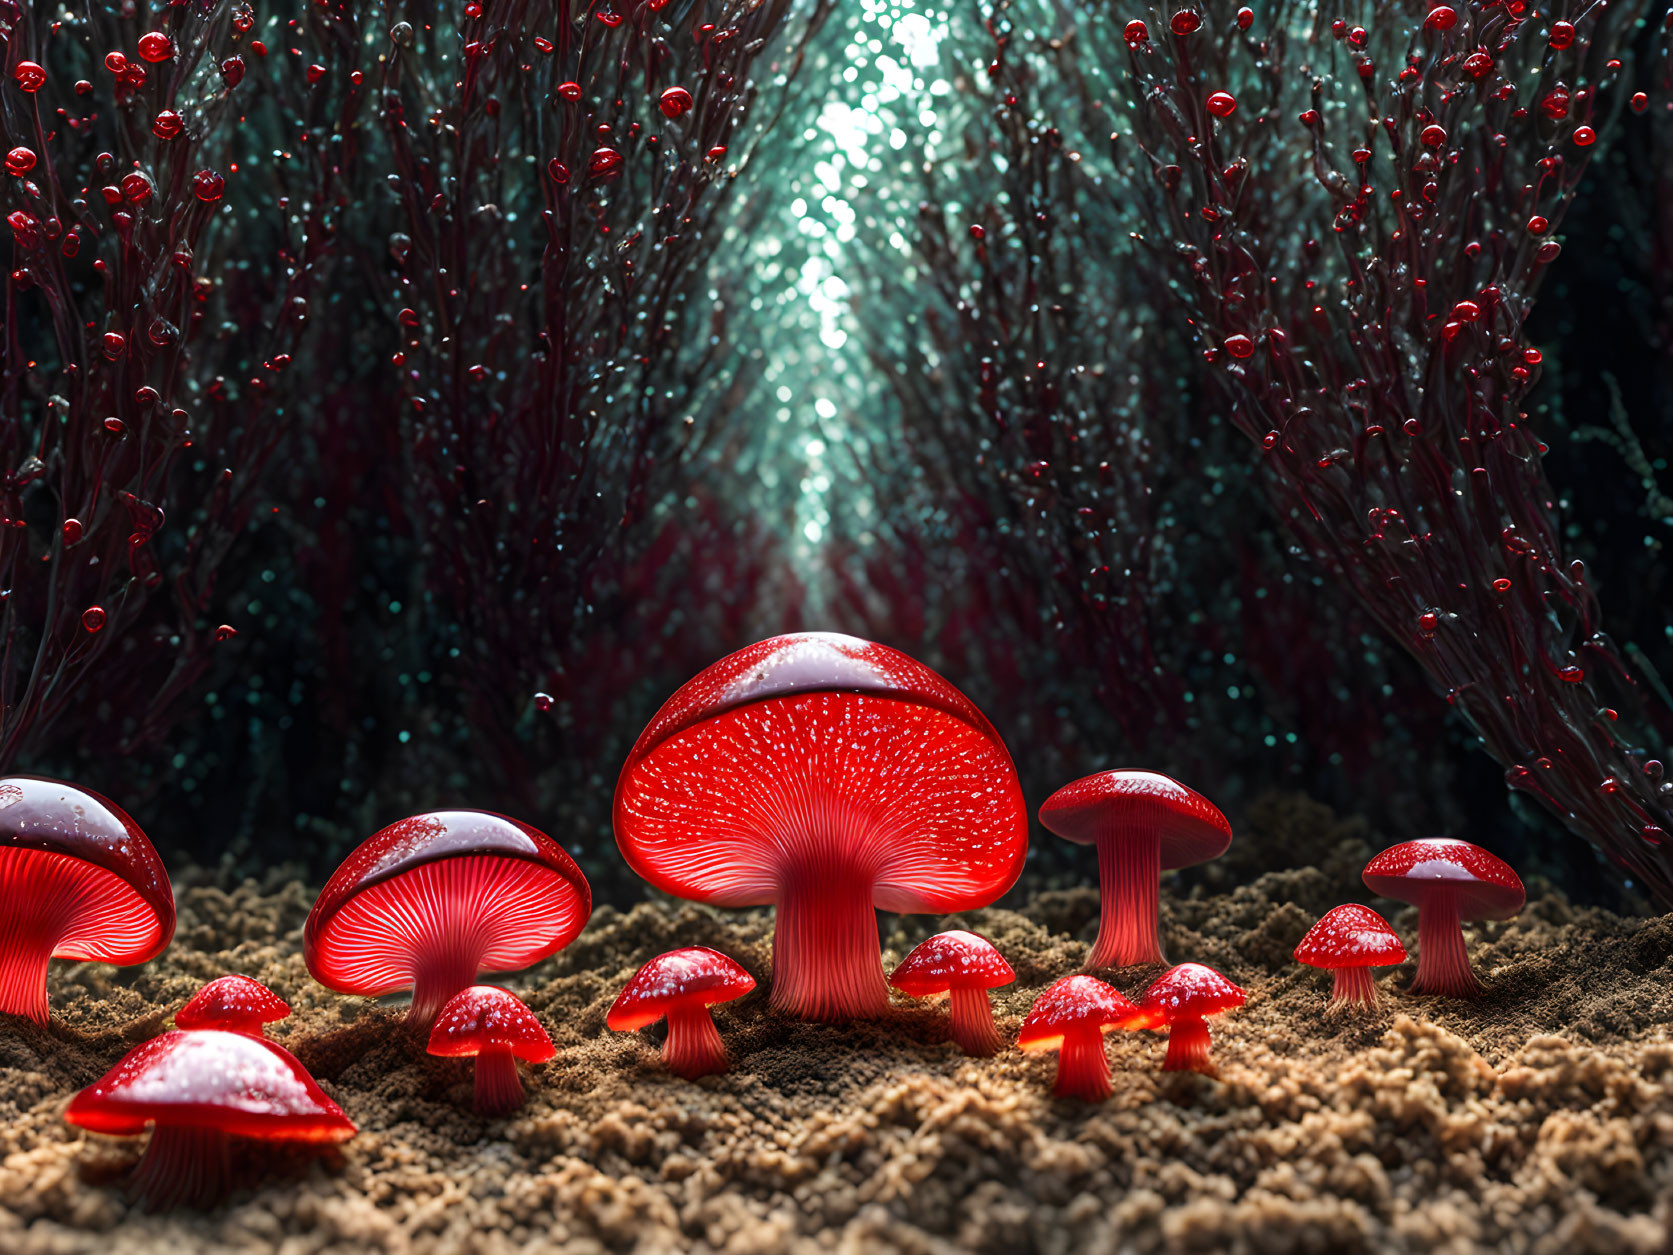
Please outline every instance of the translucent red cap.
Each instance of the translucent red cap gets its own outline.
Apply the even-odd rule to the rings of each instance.
[[[924,997],[957,989],[990,989],[1008,984],[1016,979],[1013,969],[988,940],[977,934],[960,930],[951,930],[929,937],[912,950],[891,975],[890,984],[912,997]]]
[[[61,781],[29,776],[0,778],[0,875],[50,876],[59,889],[53,895],[65,914],[51,955],[121,965],[144,963],[159,954],[172,938],[176,920],[173,895],[165,869],[142,829],[119,807],[94,792]]]
[[[67,1107],[64,1118],[72,1124],[105,1134],[130,1135],[141,1133],[148,1123],[208,1129],[250,1138],[315,1142],[340,1142],[354,1135],[355,1126],[322,1090],[298,1060],[274,1042],[246,1034],[207,1029],[169,1031],[136,1047],[99,1081],[80,1092]]]
[[[420,814],[384,828],[358,847],[330,878],[309,915],[304,931],[304,954],[309,971],[324,985],[340,992],[377,995],[404,988],[414,981],[414,956],[447,936],[467,932],[484,940],[479,971],[523,969],[563,948],[581,931],[590,915],[590,887],[570,856],[547,835],[514,819],[484,811],[459,810]]]
[[[179,1029],[223,1028],[232,1031],[259,1031],[259,1025],[280,1021],[290,1015],[292,1008],[264,985],[243,975],[230,974],[211,981],[189,1000],[175,1016],[175,1024]]]
[[[624,858],[647,882],[678,896],[736,906],[773,904],[786,866],[836,866],[844,876],[860,874],[872,884],[875,906],[898,912],[950,911],[985,905],[1007,890],[1020,872],[1027,844],[1027,816],[1011,757],[993,727],[957,689],[925,666],[890,648],[833,633],[802,633],[771,638],[720,660],[678,690],[644,730],[622,770],[615,797],[614,828]]]
[[[1151,1017],[1152,1023],[1171,1023],[1180,1018],[1207,1018],[1242,1005],[1245,1001],[1245,992],[1215,970],[1203,964],[1185,963],[1171,968],[1155,980],[1145,993],[1141,1009]]]
[[[1458,839],[1436,838],[1404,842],[1381,852],[1364,868],[1363,881],[1376,895],[1419,905],[1429,896],[1444,893],[1458,902],[1460,920],[1502,920],[1514,916],[1526,902],[1523,883],[1509,865],[1479,846]]]
[[[1023,1050],[1058,1050],[1066,1033],[1091,1030],[1106,1032],[1112,1029],[1143,1027],[1144,1013],[1112,986],[1091,976],[1073,975],[1057,980],[1036,998],[1019,1032],[1018,1044]]]
[[[1300,963],[1324,969],[1334,969],[1394,965],[1405,961],[1407,953],[1399,938],[1383,918],[1372,909],[1358,904],[1345,904],[1331,910],[1310,929],[1294,951],[1294,958]]]
[[[1218,858],[1228,848],[1233,836],[1228,822],[1216,807],[1199,794],[1167,776],[1144,770],[1112,770],[1085,777],[1060,788],[1040,807],[1040,824],[1059,836],[1078,843],[1088,844],[1119,828],[1141,823],[1156,833],[1160,840],[1162,870],[1180,868]]]
[[[428,1044],[428,1053],[439,1056],[474,1056],[488,1051],[508,1050],[519,1059],[532,1063],[546,1062],[554,1056],[555,1050],[549,1036],[532,1011],[514,993],[495,987],[478,985],[470,987],[453,996],[445,1005],[432,1026]]]
[[[684,1002],[706,1005],[733,1000],[753,990],[756,981],[741,966],[724,954],[705,947],[687,947],[662,954],[643,965],[622,989],[607,1015],[607,1026],[614,1031],[631,1031],[648,1026],[664,1016],[670,1007]]]

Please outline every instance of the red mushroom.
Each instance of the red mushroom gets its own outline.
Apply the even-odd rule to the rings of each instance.
[[[480,1116],[503,1116],[519,1108],[524,1100],[524,1090],[515,1065],[518,1058],[531,1063],[545,1063],[556,1054],[551,1040],[531,1010],[511,992],[496,987],[476,985],[459,992],[446,1003],[433,1024],[428,1043],[429,1054],[446,1057],[474,1057],[474,1108]]]
[[[678,690],[643,731],[623,769],[615,794],[614,829],[626,861],[652,885],[674,895],[734,907],[776,904],[772,1006],[813,1020],[879,1017],[888,1010],[875,911],[947,913],[987,905],[1014,883],[1026,854],[1027,818],[1014,766],[998,734],[970,701],[934,672],[893,649],[831,633],[803,633],[767,639],[717,662]]]
[[[934,935],[918,945],[893,972],[889,983],[911,997],[920,998],[942,993],[949,993],[951,1035],[968,1056],[990,1056],[997,1053],[1001,1042],[992,1014],[988,990],[1014,982],[1014,970],[987,939],[967,931],[953,930]]]
[[[283,1020],[291,1014],[291,1008],[267,987],[243,975],[232,974],[210,981],[175,1014],[175,1024],[178,1029],[218,1029],[263,1037],[263,1025]]]
[[[175,928],[175,906],[168,877],[153,847],[135,822],[113,803],[95,793],[67,783],[29,776],[0,778],[0,1013],[25,1016],[44,1024],[48,1018],[46,975],[50,958],[60,957],[130,966],[151,960],[167,946]]]
[[[1378,853],[1364,869],[1363,882],[1380,896],[1419,906],[1418,967],[1411,986],[1412,992],[1463,998],[1476,996],[1483,991],[1470,966],[1461,928],[1462,920],[1507,919],[1518,913],[1525,902],[1525,890],[1518,876],[1507,864],[1479,846],[1457,839],[1440,838],[1408,841]]]
[[[1027,1052],[1057,1050],[1059,1057],[1054,1093],[1060,1097],[1103,1101],[1112,1091],[1103,1035],[1110,1030],[1142,1028],[1149,1024],[1144,1012],[1107,983],[1088,975],[1074,975],[1058,980],[1036,998],[1019,1033],[1018,1046]]]
[[[338,1143],[354,1135],[355,1127],[292,1054],[273,1042],[246,1034],[209,1029],[169,1031],[136,1047],[99,1081],[77,1094],[65,1111],[67,1122],[98,1133],[138,1136],[149,1123],[154,1127],[149,1147],[132,1180],[150,1212],[179,1204],[201,1207],[212,1205],[226,1192],[229,1167],[229,1137],[312,1143]]]
[[[662,1058],[669,1071],[688,1080],[728,1070],[727,1056],[708,1007],[744,996],[755,987],[755,980],[730,957],[705,947],[688,947],[661,954],[641,967],[623,988],[607,1015],[607,1026],[614,1031],[625,1032],[644,1028],[666,1016],[669,1025]]]
[[[1113,770],[1082,778],[1058,790],[1041,806],[1040,821],[1047,829],[1071,841],[1097,846],[1101,899],[1100,930],[1087,962],[1088,969],[1165,963],[1157,934],[1159,873],[1219,858],[1231,842],[1231,829],[1222,813],[1198,793],[1161,774],[1138,770]]]
[[[1211,1076],[1218,1075],[1210,1055],[1211,1035],[1205,1019],[1242,1005],[1245,1000],[1244,991],[1212,968],[1196,963],[1184,963],[1170,969],[1148,987],[1141,1006],[1151,1019],[1152,1026],[1166,1025],[1169,1031],[1168,1046],[1163,1066],[1164,1071],[1191,1070]]]
[[[1408,957],[1401,941],[1380,914],[1362,905],[1348,904],[1332,909],[1310,929],[1293,953],[1297,962],[1334,972],[1331,1009],[1357,1004],[1373,1008],[1377,1002],[1376,987],[1370,968],[1400,964]]]
[[[408,1024],[426,1030],[444,1004],[485,971],[510,971],[527,967],[565,947],[579,933],[590,915],[590,887],[572,859],[544,833],[513,819],[482,811],[458,810],[417,815],[380,830],[355,850],[326,883],[304,926],[304,954],[308,968],[319,982],[339,992],[377,996],[411,986],[413,997]]]

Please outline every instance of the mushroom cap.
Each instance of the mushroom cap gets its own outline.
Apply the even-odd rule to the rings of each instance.
[[[1168,970],[1155,980],[1146,991],[1141,1006],[1154,1023],[1172,1024],[1178,1018],[1207,1018],[1242,1005],[1245,1001],[1245,992],[1215,970],[1203,964],[1183,963]]]
[[[97,1132],[119,1135],[140,1134],[148,1122],[213,1130],[251,1138],[336,1143],[353,1136],[356,1128],[293,1055],[271,1040],[240,1033],[205,1030],[171,1030],[136,1047],[101,1079],[79,1093],[65,1110],[66,1121]]]
[[[549,1036],[532,1011],[515,994],[497,987],[477,985],[462,990],[446,1003],[432,1026],[427,1048],[429,1054],[447,1057],[474,1056],[490,1050],[510,1050],[515,1057],[531,1063],[547,1062],[556,1052]]]
[[[1061,837],[1082,844],[1093,843],[1115,823],[1148,820],[1160,836],[1162,870],[1191,866],[1221,856],[1232,840],[1231,828],[1221,811],[1201,795],[1165,775],[1145,770],[1110,770],[1076,780],[1054,792],[1042,806],[1038,815],[1043,826]]]
[[[57,864],[66,882],[75,882],[83,909],[75,912],[53,950],[53,956],[128,965],[146,962],[161,952],[172,938],[177,917],[169,878],[155,850],[138,825],[118,806],[96,793],[64,782],[27,775],[0,778],[0,862],[45,859]]]
[[[835,633],[798,633],[765,640],[718,661],[678,689],[646,727],[625,764],[615,794],[614,828],[628,865],[655,887],[681,897],[737,907],[775,903],[786,867],[821,866],[869,880],[876,907],[897,912],[947,912],[989,904],[1015,882],[1027,850],[1027,814],[1013,762],[999,735],[968,699],[940,676],[897,650]]]
[[[1066,1033],[1079,1029],[1106,1032],[1115,1028],[1136,1028],[1145,1026],[1144,1013],[1112,986],[1091,976],[1076,974],[1057,980],[1035,999],[1020,1030],[1017,1045],[1024,1050],[1043,1051],[1059,1049]]]
[[[949,991],[954,988],[987,990],[1008,984],[1015,980],[1014,970],[987,939],[969,931],[951,930],[929,937],[912,950],[891,975],[890,984],[912,997],[924,997]]]
[[[264,1024],[282,1020],[290,1015],[292,1009],[267,987],[241,974],[229,974],[209,982],[190,999],[175,1016],[176,1027],[182,1029],[213,1028],[226,1023],[252,1019]]]
[[[356,849],[327,881],[304,928],[304,954],[309,971],[324,985],[340,992],[378,996],[413,984],[413,954],[433,931],[449,928],[460,912],[470,912],[472,924],[485,930],[488,941],[480,970],[506,971],[527,967],[568,945],[590,917],[591,900],[589,884],[568,854],[546,834],[514,819],[485,811],[455,810],[416,815],[380,830]],[[414,873],[458,861],[445,893],[412,878]]]
[[[1455,838],[1432,838],[1405,842],[1378,853],[1363,870],[1364,883],[1376,895],[1421,906],[1423,898],[1436,891],[1448,891],[1457,897],[1460,918],[1500,920],[1514,916],[1525,903],[1525,891],[1521,880],[1510,866],[1481,847]]]
[[[614,1031],[631,1031],[648,1026],[663,1017],[671,1005],[690,1002],[706,1005],[737,999],[751,991],[756,983],[749,973],[728,956],[706,947],[694,946],[663,953],[642,966],[622,989],[607,1015],[607,1026]]]
[[[1333,969],[1395,965],[1406,960],[1407,953],[1400,939],[1379,913],[1360,904],[1346,904],[1334,908],[1314,924],[1295,949],[1294,957],[1298,963],[1325,969]]]

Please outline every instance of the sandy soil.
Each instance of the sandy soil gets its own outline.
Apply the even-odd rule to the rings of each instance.
[[[1668,1253],[1673,1234],[1673,917],[1634,920],[1574,906],[1545,888],[1516,921],[1469,929],[1489,995],[1471,1006],[1399,994],[1410,969],[1385,976],[1385,1007],[1370,1019],[1323,1016],[1328,976],[1292,964],[1288,952],[1319,913],[1354,896],[1366,846],[1363,830],[1298,803],[1264,821],[1304,869],[1263,874],[1227,891],[1202,884],[1165,892],[1164,940],[1172,957],[1210,962],[1247,988],[1250,1003],[1215,1028],[1222,1079],[1162,1075],[1159,1034],[1112,1035],[1115,1097],[1091,1109],[1049,1095],[1054,1058],[1009,1053],[969,1062],[946,1043],[941,1008],[901,1004],[892,1023],[838,1029],[785,1022],[770,1014],[760,991],[716,1017],[736,1063],[732,1074],[686,1084],[660,1072],[653,1034],[612,1035],[603,1023],[611,998],[639,962],[676,944],[711,944],[768,976],[770,920],[765,913],[722,915],[671,902],[602,910],[568,952],[511,980],[550,1028],[558,1058],[526,1072],[531,1101],[516,1119],[484,1122],[471,1114],[468,1064],[420,1055],[395,1029],[399,1009],[332,995],[308,979],[299,933],[313,893],[299,883],[183,887],[178,938],[163,960],[135,969],[54,964],[51,1029],[0,1023],[0,1249],[11,1255],[89,1251],[480,1252],[837,1251],[841,1252],[1462,1251]],[[296,1008],[272,1035],[298,1054],[361,1128],[355,1140],[327,1157],[258,1156],[240,1164],[247,1186],[214,1212],[148,1216],[126,1204],[120,1185],[142,1142],[86,1136],[60,1120],[67,1099],[168,1018],[203,981],[232,970],[262,979]],[[1095,927],[1095,893],[1077,888],[943,921],[885,917],[886,962],[941,925],[982,930],[1012,959],[1020,981],[995,1000],[1001,1026],[1013,1035],[1034,993],[1081,962]],[[1115,983],[1136,996],[1152,972],[1126,972]],[[1390,919],[1410,940],[1416,916],[1403,910]]]

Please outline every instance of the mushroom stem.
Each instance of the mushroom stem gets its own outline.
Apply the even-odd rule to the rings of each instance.
[[[1076,1098],[1094,1102],[1106,1100],[1112,1091],[1103,1033],[1098,1029],[1080,1029],[1066,1032],[1059,1047],[1058,1070],[1053,1092],[1059,1098]]]
[[[482,1116],[502,1116],[518,1109],[524,1101],[524,1089],[517,1070],[515,1057],[509,1048],[483,1050],[477,1055],[474,1070],[474,1110]]]
[[[988,992],[981,988],[963,988],[955,987],[950,990],[950,1020],[951,1036],[968,1056],[990,1057],[999,1051],[1000,1039],[992,1014]]]
[[[1101,903],[1100,931],[1087,961],[1087,970],[1165,963],[1157,933],[1160,866],[1160,836],[1154,820],[1140,819],[1114,824],[1097,839]]]
[[[1411,987],[1413,993],[1465,998],[1478,996],[1483,990],[1470,965],[1461,926],[1458,900],[1452,892],[1431,892],[1419,905],[1419,923],[1418,966]]]
[[[1210,1055],[1211,1037],[1206,1021],[1198,1017],[1182,1017],[1170,1023],[1168,1046],[1163,1066],[1164,1071],[1195,1071],[1212,1077],[1218,1074]]]
[[[724,1047],[708,1007],[696,1002],[688,1004],[670,1006],[667,1013],[668,1034],[663,1049],[663,1060],[669,1071],[686,1079],[727,1071],[728,1062]]]
[[[770,1005],[776,1010],[810,1020],[833,1022],[884,1017],[889,1007],[870,880],[821,871],[787,875],[777,907],[774,940],[774,962]]]
[[[0,865],[0,900],[6,907],[0,914],[0,1012],[27,1017],[41,1024],[48,1023],[47,972],[51,955],[64,934],[65,923],[76,915],[80,878],[63,874],[74,861],[53,853],[24,850],[22,859]]]
[[[1335,968],[1330,1008],[1334,1010],[1354,1006],[1375,1007],[1377,1003],[1376,988],[1370,967],[1355,967]]]
[[[414,1031],[427,1031],[436,1017],[451,998],[477,982],[483,950],[481,940],[473,935],[456,935],[438,939],[438,944],[415,957],[412,1002],[405,1024]]]
[[[154,1213],[178,1206],[209,1208],[225,1194],[230,1173],[229,1135],[216,1129],[159,1124],[154,1127],[146,1153],[130,1178],[131,1191],[142,1201],[146,1211]]]

